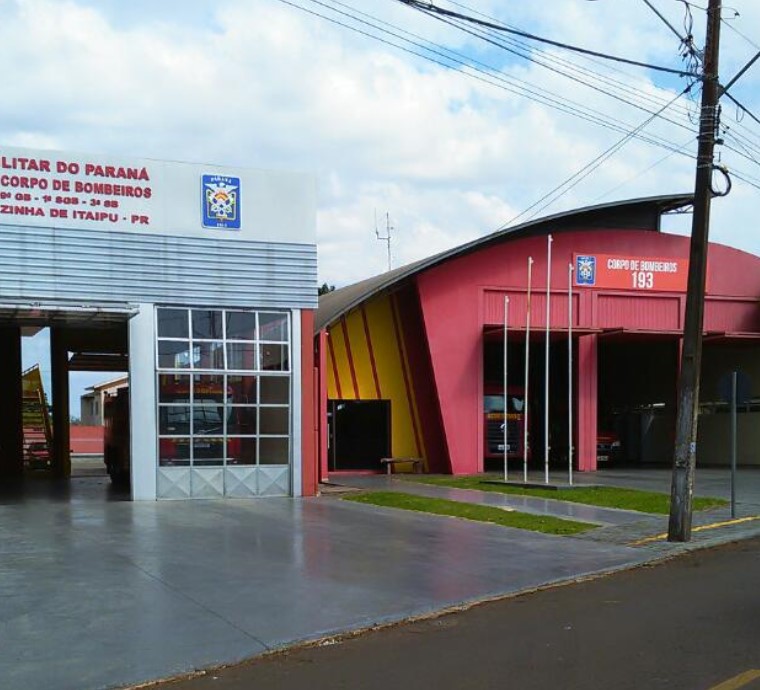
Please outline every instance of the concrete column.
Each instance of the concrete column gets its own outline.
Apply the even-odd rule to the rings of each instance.
[[[577,417],[577,470],[582,471],[595,471],[597,467],[596,451],[597,447],[597,414],[598,392],[598,336],[593,334],[579,336],[577,363],[578,368],[577,395],[578,404]]]
[[[302,328],[301,314],[299,310],[291,310],[291,370],[292,380],[291,419],[292,423],[291,434],[292,450],[291,455],[291,495],[299,498],[303,492],[304,441],[309,441],[304,437],[303,420],[302,416],[304,403],[303,396],[303,374],[304,374],[301,348],[302,344]],[[311,373],[308,369],[305,373],[310,375]]]
[[[18,327],[0,328],[0,481],[19,479],[23,474],[23,443],[22,382],[21,333]]]
[[[54,477],[66,479],[71,476],[70,434],[69,387],[68,352],[65,335],[65,331],[57,327],[50,327],[50,338],[53,418],[53,452],[52,469]]]
[[[154,304],[140,304],[140,312],[129,320],[129,382],[131,487],[133,500],[155,500],[157,496],[157,471],[158,459],[157,436],[157,418],[155,350],[155,327]]]

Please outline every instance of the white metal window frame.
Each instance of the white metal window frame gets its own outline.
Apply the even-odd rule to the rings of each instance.
[[[291,315],[289,311],[230,309],[216,309],[204,307],[179,307],[167,305],[156,306],[154,318],[155,322],[156,343],[163,342],[188,343],[188,367],[161,367],[159,360],[159,348],[156,344],[155,364],[157,370],[174,370],[200,372],[216,372],[221,371],[243,373],[259,372],[272,373],[290,373],[292,369],[292,349],[291,345],[292,335]],[[192,311],[201,311],[222,313],[222,338],[201,338],[193,336]],[[158,311],[163,310],[186,311],[187,338],[160,336],[158,329]],[[255,314],[255,339],[227,338],[227,320],[225,316],[229,313]],[[217,343],[222,345],[223,364],[222,368],[204,367],[196,367],[193,355],[195,343]],[[253,369],[233,369],[229,367],[227,344],[255,345],[255,365]],[[286,331],[286,340],[261,339],[260,315],[269,315],[285,317]],[[285,347],[287,367],[282,369],[262,369],[262,346],[276,345]]]
[[[194,468],[199,469],[259,467],[274,467],[283,466],[260,462],[261,439],[284,439],[288,441],[287,465],[293,467],[294,441],[292,433],[293,423],[293,385],[291,359],[293,330],[291,312],[287,311],[176,306],[172,305],[157,305],[154,311],[156,410],[156,422],[158,453],[158,467]],[[256,377],[256,404],[228,403],[224,392],[222,434],[195,434],[195,385],[194,375],[222,376],[223,392],[228,389],[228,376]],[[224,355],[224,365],[227,365],[227,343],[255,344],[257,369],[222,369],[195,367],[191,353],[189,360],[190,367],[159,367],[159,343],[163,341],[188,343],[189,353],[193,352],[195,342],[221,342]],[[204,311],[221,313],[223,339],[193,338],[192,311]],[[160,378],[162,374],[184,376],[189,378],[188,403],[160,403]],[[238,339],[226,340],[227,313],[241,313],[254,314],[256,318],[256,337],[250,340]],[[169,407],[189,408],[189,434],[161,434],[160,429],[160,409]],[[159,336],[158,319],[160,310],[186,311],[187,338]],[[228,434],[228,408],[256,408],[256,434]],[[161,465],[160,443],[162,439],[186,439],[190,448],[187,464]],[[249,464],[236,463],[228,464],[228,440],[237,438],[256,438],[256,462]],[[220,464],[195,464],[195,439],[221,439],[223,450]],[[261,408],[266,409],[288,409],[287,434],[261,434]],[[288,380],[288,403],[261,403],[261,388],[262,378],[279,378]],[[260,339],[260,314],[269,314],[284,318],[289,341]],[[280,370],[261,369],[261,346],[269,344],[286,347],[288,368]]]

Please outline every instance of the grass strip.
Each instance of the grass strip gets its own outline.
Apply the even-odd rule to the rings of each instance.
[[[577,534],[597,527],[597,525],[562,519],[550,516],[536,515],[502,509],[495,507],[396,492],[378,491],[345,496],[342,500],[373,505],[453,517],[556,535],[568,535]]]
[[[454,476],[444,475],[396,475],[404,480],[439,486],[545,498],[596,506],[622,509],[654,514],[669,514],[670,498],[668,494],[615,487],[596,487],[565,489],[550,489],[502,485],[490,483],[498,477],[485,475]],[[726,500],[710,497],[693,497],[693,510],[698,511],[727,504]]]

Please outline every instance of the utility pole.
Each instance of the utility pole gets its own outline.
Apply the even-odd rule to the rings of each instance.
[[[712,183],[714,164],[713,154],[718,123],[719,77],[719,43],[722,0],[708,0],[707,26],[702,77],[703,83],[700,118],[698,151],[685,316],[680,373],[678,382],[676,431],[668,537],[669,541],[689,541],[691,537],[692,503],[695,468],[705,290]]]

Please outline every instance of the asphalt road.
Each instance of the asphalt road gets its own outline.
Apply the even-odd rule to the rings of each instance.
[[[694,554],[663,564],[483,605],[428,621],[401,625],[323,646],[296,650],[188,680],[161,685],[162,690],[323,689],[377,689],[434,688],[438,690],[500,688],[539,690],[571,688],[605,689],[733,690],[737,688],[760,688],[760,658],[760,538]]]

